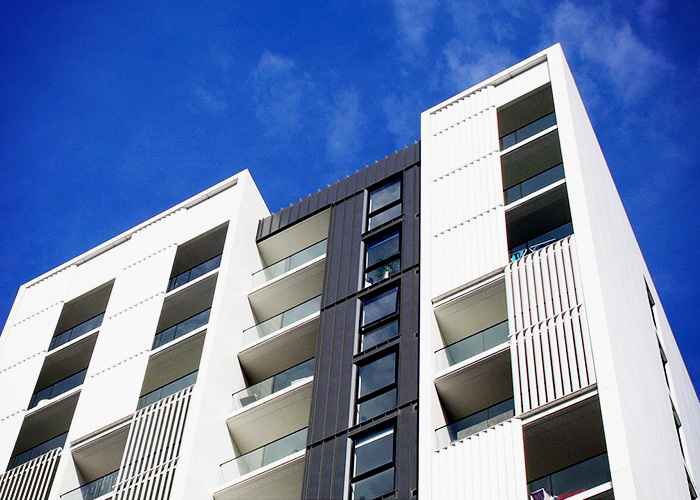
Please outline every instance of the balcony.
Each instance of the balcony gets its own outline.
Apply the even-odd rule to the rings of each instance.
[[[42,400],[50,400],[75,388],[83,384],[86,374],[87,368],[84,369],[65,378],[41,390],[34,393],[31,398],[28,409],[31,409],[38,405]]]
[[[209,320],[211,309],[209,308],[186,319],[156,334],[154,340],[152,348],[153,350],[174,340],[190,333],[206,325]]]
[[[67,436],[67,431],[50,439],[49,439],[11,457],[7,467],[7,471],[11,469],[28,462],[56,448],[62,448],[65,444]]]
[[[505,344],[508,340],[509,333],[507,320],[501,322],[486,329],[471,335],[440,350],[435,353],[436,359],[436,368],[438,372],[461,362],[472,358],[490,349]]]
[[[195,384],[198,371],[194,371],[186,375],[160,387],[141,396],[138,401],[137,407],[137,411],[190,386]]]
[[[500,138],[500,147],[501,151],[505,150],[555,125],[556,125],[556,117],[554,112],[552,112],[527,124]]]
[[[552,497],[560,500],[572,498],[580,499],[589,498],[611,488],[611,475],[606,452],[568,467],[536,480],[528,483],[528,490],[531,495],[539,490],[543,490]],[[586,492],[590,494],[584,496]]]
[[[258,448],[276,437],[284,436],[307,424],[310,412],[315,359],[312,358],[276,374],[233,395],[233,411],[226,419],[230,434],[241,453]]]
[[[171,278],[168,283],[167,290],[165,291],[169,292],[209,273],[214,270],[220,267],[222,255],[220,254],[212,258],[185,271]]]
[[[544,233],[539,235],[516,247],[509,249],[510,259],[511,262],[515,261],[523,257],[573,234],[573,227],[571,221]]]
[[[321,300],[321,296],[319,295],[260,323],[243,331],[244,344],[246,345],[286,328],[296,323],[306,319],[320,311]]]
[[[564,179],[564,167],[561,163],[529,178],[522,182],[511,187],[504,191],[505,204],[509,204],[519,200],[542,189],[559,181]]]
[[[228,500],[250,498],[283,499],[297,498],[301,496],[301,492],[307,435],[307,428],[303,428],[288,435],[238,457],[221,465],[221,473],[220,480],[223,487],[214,493],[215,500]]]
[[[51,341],[48,350],[51,351],[73,340],[95,331],[101,326],[113,286],[113,281],[94,289],[66,303],[63,307]]]
[[[115,486],[119,470],[116,470],[110,473],[92,481],[60,496],[61,500],[94,500],[111,492]]]
[[[461,419],[453,423],[440,428],[436,430],[436,434],[438,449],[442,448],[455,441],[460,440],[494,426],[511,418],[514,416],[514,400],[511,398]]]
[[[50,343],[49,350],[50,351],[66,343],[100,327],[104,317],[104,313],[101,313],[89,319],[84,322],[53,337]]]
[[[317,258],[325,255],[327,247],[327,239],[324,239],[289,256],[253,274],[253,287],[257,287],[292,270],[296,269]]]
[[[510,103],[497,110],[498,123],[501,151],[508,150],[549,129],[556,125],[556,119],[551,85],[547,84]]]

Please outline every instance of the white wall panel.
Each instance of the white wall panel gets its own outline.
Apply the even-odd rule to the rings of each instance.
[[[152,255],[167,247],[178,243],[178,239],[186,212],[186,209],[182,208],[165,216],[134,232],[128,244],[128,253],[126,261],[127,265],[134,263],[143,259],[144,257]]]
[[[39,353],[47,350],[56,326],[63,304],[57,303],[48,308],[13,325],[3,336],[5,341],[0,352],[0,366],[9,367]]]
[[[517,413],[525,412],[593,384],[596,380],[587,321],[580,282],[574,240],[573,235],[512,263],[506,268],[506,289],[510,315],[512,368]]]
[[[0,500],[47,500],[61,454],[61,448],[57,448],[45,454],[0,475]]]
[[[119,271],[125,267],[125,262],[129,249],[129,240],[114,247],[103,253],[77,266],[69,291],[65,300],[67,302],[108,282],[118,275]]]
[[[520,419],[512,419],[501,424],[456,442],[437,452],[433,456],[432,498],[443,500],[527,500],[527,493],[522,425]]]
[[[73,265],[40,280],[26,287],[22,296],[20,304],[14,317],[12,320],[17,323],[58,303],[64,301],[71,283],[76,267]]]

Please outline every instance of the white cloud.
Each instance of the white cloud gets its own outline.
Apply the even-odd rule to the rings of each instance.
[[[438,4],[438,0],[390,0],[393,5],[398,29],[401,36],[401,48],[410,53],[424,53],[426,48],[425,37],[432,27],[435,10]]]
[[[418,117],[424,106],[415,104],[421,100],[417,94],[405,95],[401,95],[391,94],[383,100],[382,107],[387,123],[387,129],[395,137],[397,146],[406,145],[411,143],[420,138],[420,125]]]
[[[361,149],[362,143],[361,138],[366,120],[365,116],[361,110],[360,95],[354,90],[344,90],[335,94],[328,115],[328,127],[326,139],[326,151],[330,160],[336,162],[346,160],[349,155],[355,154]]]
[[[445,62],[445,86],[452,91],[462,90],[486,78],[503,70],[516,61],[516,57],[508,50],[502,47],[488,43],[480,44],[476,46],[471,44],[464,44],[461,40],[453,39],[442,49]]]
[[[192,90],[195,96],[202,107],[214,113],[220,113],[224,111],[229,107],[226,101],[215,96],[214,93],[202,87],[196,87]]]
[[[641,20],[645,25],[649,26],[658,21],[660,12],[666,7],[665,0],[643,0],[639,6],[637,12]]]
[[[645,44],[634,31],[628,21],[614,18],[607,10],[588,6],[584,7],[575,5],[569,1],[565,1],[556,8],[553,15],[548,35],[561,42],[569,56],[578,57],[582,62],[594,65],[597,69],[602,70],[619,95],[628,102],[642,96],[659,82],[665,72],[670,70],[671,66],[660,52]]]
[[[294,60],[265,51],[251,75],[252,92],[256,114],[270,136],[279,137],[290,137],[300,126],[305,103],[313,88],[311,80],[305,73],[298,69]]]

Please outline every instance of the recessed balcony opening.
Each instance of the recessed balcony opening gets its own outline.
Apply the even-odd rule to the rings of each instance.
[[[35,459],[57,448],[64,448],[67,436],[79,396],[79,392],[75,392],[40,411],[27,414],[21,428],[7,468],[8,470]]]
[[[573,228],[566,186],[560,185],[506,212],[506,223],[510,260],[514,261],[528,254],[573,234]]]
[[[89,335],[77,341],[64,349],[58,350],[46,357],[29,403],[28,410],[38,411],[48,404],[71,392],[83,383],[94,348],[97,339],[97,335]]]
[[[262,263],[262,269],[281,261],[328,238],[330,222],[330,210],[325,210],[287,228],[269,237],[258,243],[258,247]]]
[[[436,340],[435,359],[437,372],[476,357],[508,342],[508,331],[505,286],[502,278],[469,291],[437,307],[435,313],[441,337]]]
[[[502,172],[505,204],[508,205],[533,194],[564,179],[564,171],[558,135],[558,131],[555,130],[501,157]]]
[[[196,238],[178,246],[167,289],[168,292],[183,286],[219,268],[227,232],[228,222],[201,235]]]
[[[145,407],[193,385],[196,381],[206,331],[203,331],[154,354],[150,357],[137,406],[137,410]]]
[[[111,281],[69,302],[64,305],[55,330],[49,346],[49,351],[96,330],[101,325],[114,282]]]
[[[540,491],[541,498],[547,498],[544,493],[556,498],[609,500],[613,498],[611,479],[599,402],[598,397],[593,397],[529,423],[524,429],[524,441],[528,487],[530,495]]]
[[[439,446],[444,446],[454,440],[463,438],[504,421],[513,416],[513,389],[510,353],[507,348],[486,356],[475,362],[457,366],[455,370],[439,375],[435,380],[435,384],[442,409],[446,426],[441,425],[436,431],[436,440]]]
[[[208,323],[217,279],[217,275],[212,275],[194,284],[181,292],[167,297],[164,302],[154,338],[152,349],[156,349],[173,341],[197,331],[201,331]]]
[[[72,448],[72,454],[75,468],[77,484],[70,485],[68,490],[60,496],[61,500],[95,500],[111,493],[114,489],[126,444],[129,430],[129,425],[123,425],[86,443]]]
[[[529,93],[504,107],[498,109],[498,119],[500,143],[501,150],[505,150],[532,137],[556,124],[556,119],[550,83],[546,85]]]

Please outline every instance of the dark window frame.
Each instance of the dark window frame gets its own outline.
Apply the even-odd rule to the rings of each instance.
[[[358,353],[366,351],[400,336],[400,314],[401,292],[401,287],[397,284],[395,286],[384,289],[375,294],[365,297],[360,300],[360,314],[358,332]],[[364,324],[364,312],[365,304],[370,300],[375,299],[395,290],[396,296],[394,311],[386,315],[376,319],[368,323]],[[397,334],[366,348],[364,340],[366,336],[381,329],[397,320]]]
[[[367,199],[365,231],[368,232],[388,224],[399,218],[403,215],[403,179],[399,176],[384,182],[369,189],[367,189]],[[399,194],[398,198],[374,210],[371,210],[371,202],[372,194],[397,183],[399,184]],[[371,225],[371,221],[374,217],[390,210],[398,205],[401,205],[400,213],[394,217],[378,224],[373,227]]]
[[[397,227],[372,237],[364,242],[364,274],[363,279],[365,287],[374,286],[394,276],[398,275],[401,271],[402,232],[401,227]],[[398,248],[397,252],[372,264],[368,264],[370,257],[370,253],[373,245],[378,245],[394,237],[398,238]],[[376,282],[368,282],[368,274],[383,268],[387,268],[390,275],[379,278]],[[392,272],[390,266],[398,261],[398,268]]]
[[[354,489],[355,484],[390,470],[394,470],[394,489],[383,493],[378,496],[372,498],[381,498],[395,490],[396,486],[396,426],[393,421],[391,425],[372,430],[356,437],[352,437],[351,444],[350,492],[350,499],[355,500]],[[392,456],[391,460],[356,475],[357,465],[357,455],[358,443],[360,444],[359,448],[369,445],[376,440],[382,439],[388,435],[392,435]],[[375,439],[366,443],[363,442],[369,440],[374,437]],[[373,500],[368,498],[367,500]]]
[[[355,397],[354,424],[361,424],[367,420],[371,420],[383,414],[384,412],[367,418],[365,421],[360,421],[360,405],[368,402],[376,398],[384,396],[393,391],[395,391],[394,405],[392,409],[394,409],[398,403],[398,387],[399,365],[399,355],[397,349],[393,349],[383,351],[367,359],[363,359],[357,366]],[[393,382],[378,388],[364,395],[359,395],[362,388],[361,379],[361,369],[390,356],[394,356],[393,377]]]

